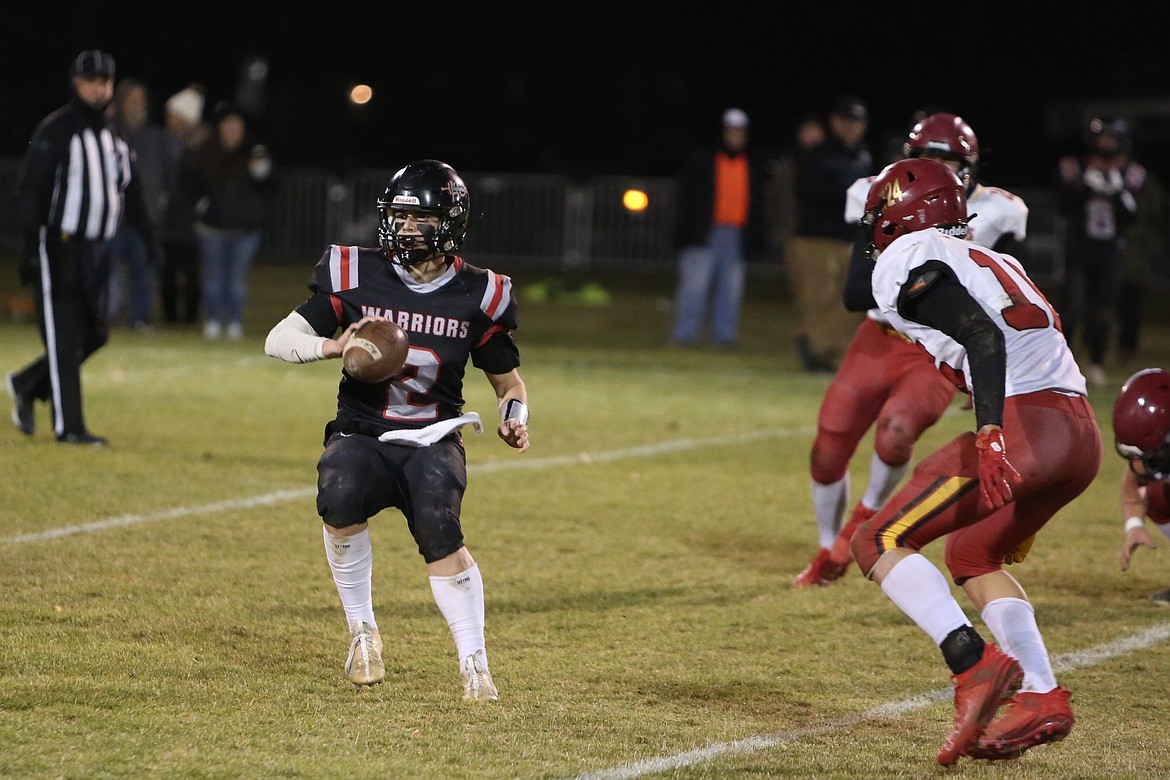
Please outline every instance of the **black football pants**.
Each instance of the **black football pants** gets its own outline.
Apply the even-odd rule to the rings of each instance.
[[[52,403],[54,431],[57,437],[87,432],[83,410],[80,364],[108,341],[108,327],[104,313],[108,282],[109,266],[104,242],[48,235],[42,228],[39,249],[39,276],[33,279],[32,290],[36,300],[41,336],[46,353],[13,375],[13,387],[17,393],[41,400],[48,400]]]

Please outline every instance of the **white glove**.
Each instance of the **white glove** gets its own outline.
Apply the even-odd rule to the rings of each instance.
[[[1089,167],[1084,172],[1082,180],[1086,187],[1098,194],[1109,197],[1113,196],[1123,188],[1123,181],[1120,171],[1113,169],[1106,172],[1097,168]]]

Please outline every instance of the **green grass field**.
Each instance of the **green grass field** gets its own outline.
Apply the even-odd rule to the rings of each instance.
[[[1098,481],[1048,526],[1025,563],[1012,568],[1033,599],[1062,683],[1071,689],[1078,722],[1069,739],[1001,765],[969,760],[943,771],[933,758],[952,717],[947,669],[927,637],[855,570],[829,588],[798,592],[788,584],[816,549],[806,458],[827,379],[797,370],[791,307],[779,281],[752,281],[739,351],[666,348],[671,279],[600,279],[614,297],[606,308],[524,301],[524,288],[541,277],[519,275],[522,371],[530,390],[532,450],[519,456],[491,434],[467,434],[470,482],[463,513],[465,536],[485,578],[489,647],[500,703],[464,704],[450,632],[434,607],[423,566],[400,516],[387,511],[373,520],[375,607],[386,645],[387,682],[359,692],[341,674],[349,637],[324,555],[313,492],[323,424],[331,417],[339,362],[292,366],[263,355],[266,330],[305,296],[306,265],[257,268],[245,341],[208,343],[193,329],[161,328],[144,335],[119,329],[83,372],[91,429],[113,440],[108,450],[72,449],[53,444],[43,406],[34,439],[0,424],[0,778],[727,778],[771,777],[1170,778],[1170,610],[1145,597],[1170,585],[1170,543],[1141,552],[1131,572],[1118,571],[1120,461],[1109,449]],[[1125,375],[1147,364],[1170,365],[1170,325],[1154,322],[1137,364],[1111,367],[1111,386],[1092,394],[1108,448],[1110,403]],[[0,370],[11,371],[39,353],[36,328],[28,322],[0,322]],[[959,402],[919,445],[919,455],[973,424]],[[467,406],[490,420],[495,413],[489,385],[470,369]],[[868,436],[854,461],[853,496],[860,495],[871,450]],[[15,273],[0,265],[0,289]]]

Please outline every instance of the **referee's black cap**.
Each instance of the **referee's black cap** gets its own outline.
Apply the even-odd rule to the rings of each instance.
[[[71,77],[101,75],[113,78],[115,74],[115,60],[111,54],[98,50],[88,50],[80,53],[75,59],[70,73]]]

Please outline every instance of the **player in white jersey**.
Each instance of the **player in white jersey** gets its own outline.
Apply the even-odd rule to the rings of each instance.
[[[843,575],[852,559],[850,540],[858,525],[873,516],[907,472],[915,443],[943,415],[955,393],[954,385],[936,371],[919,348],[897,333],[877,308],[869,287],[871,264],[863,253],[867,239],[856,248],[845,292],[845,306],[851,310],[866,312],[824,397],[818,415],[818,427],[810,455],[811,493],[821,546],[809,565],[792,581],[795,587],[825,586]],[[1028,210],[1023,200],[1005,190],[978,184],[975,174],[979,156],[979,141],[968,123],[955,114],[939,112],[925,117],[910,131],[902,149],[905,156],[940,159],[967,183],[970,240],[1003,251],[1015,252],[1026,237]],[[849,522],[842,526],[849,499],[849,464],[862,438],[872,427],[875,433],[867,489],[852,511]],[[846,192],[845,222],[855,225],[860,221],[874,175],[858,179]]]
[[[861,570],[940,647],[955,684],[953,726],[938,755],[939,764],[952,765],[963,755],[991,759],[1015,758],[1031,747],[1063,739],[1075,724],[1067,689],[1058,685],[1031,605],[1021,586],[1002,566],[1024,560],[1038,530],[1093,481],[1101,462],[1101,435],[1087,399],[1085,381],[1062,334],[1059,317],[1014,258],[965,240],[969,212],[964,184],[945,165],[930,159],[906,159],[889,165],[872,183],[862,222],[872,234],[872,295],[889,324],[929,353],[936,367],[960,388],[972,392],[977,430],[959,435],[920,462],[909,479],[853,536],[852,551]],[[999,644],[985,643],[952,595],[944,575],[919,549],[946,536],[945,563],[953,581],[964,590]]]

